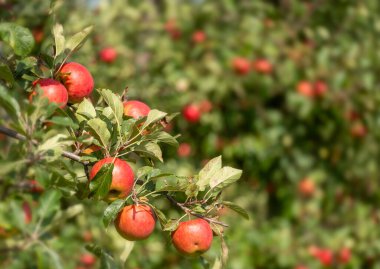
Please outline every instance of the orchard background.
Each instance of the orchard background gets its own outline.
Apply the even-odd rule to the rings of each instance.
[[[28,142],[20,142],[8,136],[1,135],[0,181],[0,268],[222,268],[380,268],[379,192],[380,86],[378,78],[380,71],[379,35],[380,31],[380,4],[377,0],[357,1],[273,1],[226,0],[220,1],[124,1],[22,1],[0,0],[0,84],[1,114],[0,125],[22,133],[23,129],[17,127],[18,108],[35,120],[35,133],[24,133]],[[64,53],[70,53],[69,61],[82,63],[93,76],[96,89],[110,89],[112,93],[130,100],[139,100],[160,111],[181,113],[161,127],[172,135],[168,144],[179,142],[179,148],[161,145],[164,163],[154,162],[154,168],[185,177],[197,174],[208,161],[222,154],[224,164],[243,170],[242,179],[223,190],[223,200],[235,202],[230,207],[244,216],[244,209],[248,212],[249,220],[241,218],[227,206],[215,208],[217,219],[228,224],[223,236],[215,236],[211,249],[200,258],[189,259],[179,255],[171,244],[170,232],[177,227],[171,222],[166,223],[166,234],[157,228],[147,240],[134,243],[121,238],[112,226],[105,228],[102,221],[107,204],[95,186],[90,196],[72,191],[82,185],[70,184],[68,178],[85,177],[82,166],[66,160],[54,170],[55,163],[64,149],[72,150],[85,140],[48,140],[75,124],[61,115],[53,115],[55,107],[48,106],[37,96],[28,101],[35,79],[49,76]],[[80,46],[56,55],[61,30],[67,40],[76,33],[82,33]],[[169,217],[179,219],[178,209],[160,200],[159,205]],[[90,102],[113,99],[108,92],[94,90]],[[141,161],[131,160],[132,169],[147,178],[150,170],[141,171]],[[82,160],[91,162],[101,158],[91,151],[88,156],[81,156]],[[34,138],[45,147],[38,147],[39,154],[31,153]],[[145,150],[149,166],[153,159],[162,158]],[[38,167],[39,161],[52,162],[52,167]],[[32,237],[36,228],[43,231],[37,239]],[[8,32],[7,23],[21,27]],[[147,134],[153,135],[157,126],[153,124]],[[133,124],[139,129],[144,122],[140,120]],[[78,109],[74,104],[65,110]],[[192,196],[188,185],[186,195]],[[103,108],[96,107],[97,114]]]

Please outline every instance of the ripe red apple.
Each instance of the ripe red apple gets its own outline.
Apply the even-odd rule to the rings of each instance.
[[[96,257],[94,255],[90,254],[82,254],[80,258],[80,263],[86,266],[93,266],[96,262]]]
[[[83,100],[83,98],[88,97],[91,93],[94,87],[94,82],[93,78],[91,74],[87,69],[87,68],[80,64],[75,62],[71,62],[64,64],[60,71],[60,76],[68,92],[69,101],[73,103],[79,102]]]
[[[68,101],[68,93],[65,87],[59,82],[53,79],[48,78],[46,79],[40,79],[33,82],[34,88],[34,89],[39,85],[39,86],[43,92],[43,96],[47,98],[51,103],[56,103],[59,107],[63,109],[66,105]],[[29,100],[32,101],[34,95],[36,95],[36,91],[34,90],[31,95],[29,96]]]
[[[257,60],[253,62],[253,69],[257,72],[264,74],[268,74],[272,73],[273,69],[272,65],[268,60],[264,59],[257,59]]]
[[[166,22],[164,27],[165,29],[170,35],[173,40],[179,39],[180,38],[182,33],[177,25],[176,21],[173,19],[170,20]]]
[[[346,264],[350,261],[351,257],[351,250],[348,248],[345,247],[340,250],[338,255],[339,261],[342,264]]]
[[[124,102],[124,115],[137,119],[141,117],[144,117],[148,115],[150,111],[150,107],[144,103],[136,100],[130,100],[132,101],[128,101]]]
[[[328,88],[327,84],[323,81],[319,80],[314,83],[314,95],[318,97],[320,97],[322,96],[327,92]]]
[[[44,191],[43,187],[40,185],[38,181],[34,180],[28,180],[28,184],[30,189],[30,192],[35,193],[40,193]]]
[[[92,168],[90,172],[90,180],[92,180],[99,171],[103,165],[114,162],[114,167],[112,173],[112,182],[110,187],[109,194],[107,198],[112,201],[118,198],[120,199],[124,198],[128,196],[132,190],[134,182],[134,175],[133,171],[127,162],[118,158],[108,157],[97,162]]]
[[[309,178],[305,178],[301,180],[298,185],[298,191],[303,195],[308,196],[312,196],[315,192],[315,188],[316,190],[315,184],[313,180]]]
[[[205,32],[199,30],[195,32],[194,32],[192,36],[192,40],[195,44],[199,44],[203,43],[206,39],[206,35]]]
[[[242,75],[246,75],[250,70],[250,63],[247,59],[240,57],[236,57],[238,58],[234,58],[232,62],[233,70],[234,70],[236,74]]]
[[[365,125],[360,121],[357,121],[353,123],[351,129],[351,135],[355,138],[363,138],[367,133],[367,129]]]
[[[309,248],[309,251],[311,255],[318,259],[323,266],[331,266],[333,262],[333,253],[331,250],[323,248],[313,246]]]
[[[213,108],[213,104],[208,100],[204,100],[200,102],[199,107],[201,112],[206,113],[210,112]]]
[[[213,238],[213,233],[211,228],[208,222],[202,219],[188,220],[190,221],[181,222],[176,230],[171,235],[173,244],[178,251],[182,254],[187,256],[194,257],[199,255],[207,251],[211,246]]]
[[[120,235],[126,239],[131,241],[135,241],[142,240],[148,238],[153,231],[155,226],[155,216],[152,210],[149,206],[142,204],[137,205],[131,205],[125,206],[122,210],[118,215],[114,223],[117,230]]]
[[[188,105],[187,105],[183,108],[182,113],[183,116],[188,122],[195,123],[199,121],[201,117],[201,112],[199,106],[198,106],[194,104],[190,104]]]
[[[36,43],[41,43],[42,39],[43,41],[44,36],[44,32],[42,27],[37,27],[32,30],[32,34],[34,38]]]
[[[111,63],[115,61],[117,57],[117,51],[112,47],[108,47],[104,48],[99,52],[99,56],[101,60],[102,61],[106,63]]]
[[[308,81],[300,81],[297,86],[297,91],[302,95],[308,97],[314,97],[314,88],[312,83]]]
[[[186,157],[190,156],[192,150],[190,144],[186,143],[181,143],[178,148],[177,152],[178,156],[182,157]]]

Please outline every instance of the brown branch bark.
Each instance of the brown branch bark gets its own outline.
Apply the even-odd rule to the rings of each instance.
[[[206,217],[193,211],[190,209],[184,206],[178,202],[169,195],[168,194],[164,194],[165,197],[174,205],[178,207],[188,214],[201,218],[211,223],[214,223],[225,227],[229,227],[228,225],[224,223],[211,218]]]

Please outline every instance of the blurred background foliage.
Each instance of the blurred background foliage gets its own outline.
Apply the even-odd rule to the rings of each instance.
[[[184,175],[192,173],[210,158],[222,154],[226,163],[244,170],[244,180],[223,194],[250,211],[251,221],[242,221],[227,209],[223,217],[231,226],[225,232],[230,249],[229,268],[380,268],[380,232],[377,228],[380,220],[379,162],[380,116],[380,49],[380,4],[378,0],[354,1],[341,0],[329,1],[272,0],[170,1],[101,0],[97,1],[57,1],[56,20],[63,24],[67,34],[74,33],[89,25],[94,25],[94,31],[85,45],[72,59],[86,65],[93,74],[96,88],[108,88],[121,94],[128,87],[128,98],[141,100],[153,107],[170,112],[183,111],[188,104],[195,105],[200,120],[188,121],[184,112],[169,128],[172,134],[181,133],[179,151],[169,149],[164,152],[170,169]],[[129,255],[127,268],[202,268],[198,260],[188,260],[176,255],[167,238],[156,234],[144,242],[126,245],[111,231],[104,232],[100,224],[101,209],[86,205],[83,213],[50,235],[57,252],[64,262],[64,268],[73,268],[78,265],[79,253],[84,253],[84,242],[98,242],[116,255]],[[53,18],[48,12],[50,4],[47,0],[14,1],[0,0],[0,17],[2,21],[14,21],[31,29],[36,40],[35,53],[51,46]],[[17,260],[7,261],[9,268],[23,268],[23,261],[36,258],[43,267],[45,251],[41,245],[41,252],[24,252]],[[99,53],[105,48],[112,48],[117,55],[114,60],[106,63]],[[206,254],[213,257],[213,250]]]

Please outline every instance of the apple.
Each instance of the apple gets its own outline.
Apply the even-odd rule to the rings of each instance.
[[[186,143],[181,143],[178,148],[177,152],[178,156],[182,157],[186,157],[190,156],[192,150],[190,144]]]
[[[91,231],[86,231],[84,232],[83,232],[82,236],[84,241],[87,242],[91,242],[93,240],[93,236]]]
[[[75,62],[71,62],[64,64],[60,71],[60,76],[68,92],[69,100],[70,102],[74,103],[82,101],[84,98],[89,96],[93,90],[94,86],[94,82],[93,78],[91,74],[87,69],[87,68],[80,64]]]
[[[108,47],[104,48],[99,52],[99,56],[101,60],[102,61],[106,63],[111,63],[115,61],[117,57],[117,51],[112,47]]]
[[[213,232],[208,222],[202,219],[198,218],[180,223],[177,229],[171,235],[173,244],[178,251],[185,256],[194,257],[198,256],[203,253],[207,251],[211,246],[213,238]]]
[[[333,262],[333,253],[331,250],[317,247],[313,246],[312,245],[309,249],[309,253],[313,256],[318,259],[323,266],[331,266]]]
[[[205,32],[199,30],[199,31],[194,32],[192,36],[192,39],[193,43],[197,44],[201,44],[202,43],[206,40],[206,36]]]
[[[29,185],[30,192],[35,193],[42,193],[44,190],[42,186],[40,185],[38,181],[34,180],[28,180],[28,187]]]
[[[268,60],[264,59],[257,59],[257,60],[253,62],[253,68],[256,72],[264,74],[268,74],[272,73],[273,69],[272,65]]]
[[[183,108],[182,113],[183,117],[189,122],[191,123],[195,123],[199,121],[201,117],[201,112],[199,106],[198,106],[194,104],[191,104],[187,105]]]
[[[342,264],[347,264],[351,258],[351,250],[348,248],[345,247],[340,250],[338,255],[339,261]]]
[[[96,257],[94,255],[90,254],[82,254],[80,257],[80,263],[86,266],[93,266],[96,262]]]
[[[319,80],[314,83],[314,95],[318,97],[320,97],[322,96],[327,92],[328,88],[327,84],[323,81]]]
[[[247,59],[240,57],[236,57],[238,58],[234,58],[232,62],[233,70],[234,70],[236,74],[242,75],[246,75],[250,70],[250,63]]]
[[[150,107],[144,103],[136,100],[130,100],[132,101],[128,101],[124,102],[124,115],[137,119],[141,117],[144,117],[148,115],[150,111]]]
[[[132,241],[137,241],[145,239],[149,237],[153,231],[155,226],[156,221],[155,216],[152,210],[149,206],[142,204],[137,204],[135,205],[129,205],[124,207],[115,220],[114,224],[116,229],[121,236],[126,239]]]
[[[297,91],[302,95],[308,97],[314,97],[314,87],[312,83],[308,81],[300,81],[297,86]]]
[[[112,173],[112,181],[107,199],[111,201],[117,199],[121,199],[127,197],[131,192],[133,187],[134,181],[134,173],[132,169],[127,162],[118,158],[110,157],[101,160],[96,163],[92,168],[90,172],[90,180],[92,180],[99,171],[104,164],[114,163],[114,167]]]
[[[170,20],[166,22],[164,27],[165,29],[170,35],[173,40],[179,39],[180,38],[182,33],[177,25],[176,21],[173,19]]]
[[[206,113],[210,112],[213,108],[213,104],[208,100],[204,100],[200,102],[199,107],[201,112]]]
[[[41,89],[43,92],[43,96],[47,98],[51,103],[56,103],[59,107],[63,109],[66,105],[68,101],[68,93],[65,87],[59,82],[55,80],[50,78],[45,78],[47,79],[40,79],[33,82],[34,87],[34,90],[29,97],[29,101],[33,102],[32,101],[33,97],[36,93],[35,89],[38,85]]]
[[[313,180],[309,178],[305,178],[301,180],[298,185],[298,191],[303,195],[308,196],[312,196],[315,192],[315,188],[316,190],[315,184]]]
[[[44,32],[42,27],[37,27],[32,30],[32,34],[34,38],[36,43],[41,43],[44,37]]]
[[[355,138],[363,138],[367,133],[367,129],[365,125],[360,121],[357,121],[353,123],[351,127],[351,135]]]

